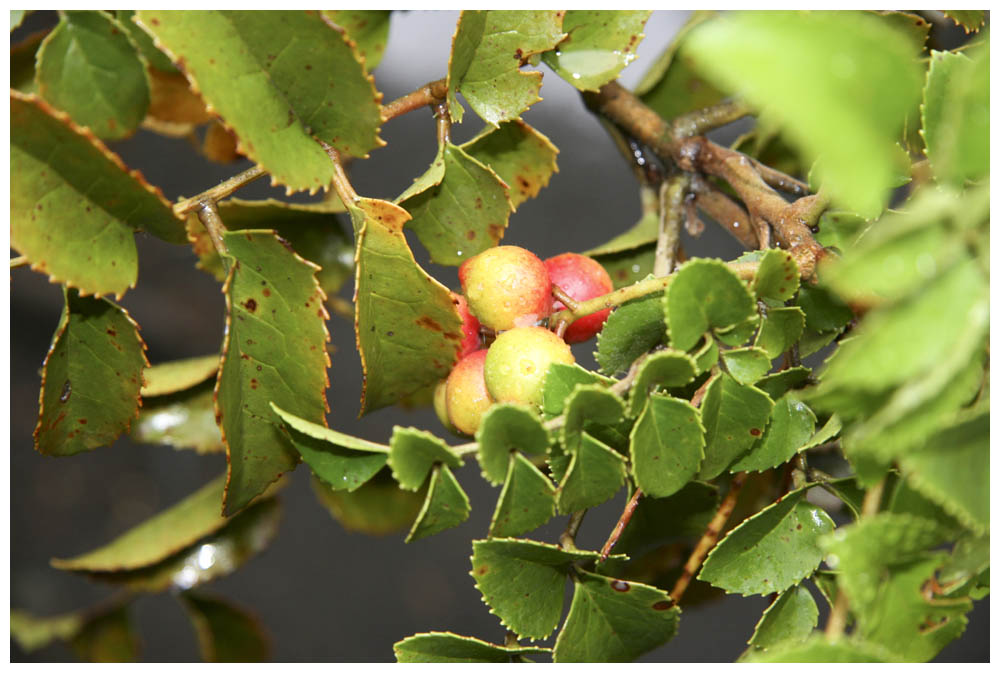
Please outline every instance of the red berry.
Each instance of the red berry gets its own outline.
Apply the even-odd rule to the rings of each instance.
[[[480,321],[474,316],[470,312],[466,298],[459,294],[452,292],[452,298],[457,310],[463,321],[462,328],[463,338],[458,357],[460,359],[480,348]]]
[[[566,253],[547,259],[544,263],[552,283],[565,291],[573,300],[584,301],[609,293],[614,289],[612,280],[603,266],[591,258],[575,253]],[[600,330],[610,313],[609,307],[578,319],[569,326],[564,335],[564,340],[568,343],[577,343],[591,339]],[[564,309],[564,303],[554,299],[552,312]]]

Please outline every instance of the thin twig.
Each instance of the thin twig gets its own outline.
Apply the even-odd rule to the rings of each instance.
[[[684,174],[678,174],[670,178],[661,185],[659,202],[659,230],[654,258],[653,275],[658,277],[670,274],[674,269],[677,251],[680,243],[680,231],[684,217],[684,202],[688,179]]]
[[[556,299],[564,304],[570,311],[578,312],[580,303],[574,299],[563,289],[554,283],[551,286],[551,293]]]
[[[559,545],[563,550],[574,551],[577,549],[575,545],[575,538],[578,532],[583,519],[587,511],[586,509],[582,509],[571,514],[565,530],[560,536],[559,541]]]
[[[223,236],[226,230],[223,222],[219,214],[216,203],[210,199],[200,203],[200,207],[197,211],[197,216],[205,228],[217,252],[223,260],[228,260],[228,251]]]
[[[266,175],[266,171],[258,164],[194,197],[183,199],[173,206],[173,211],[176,216],[181,217],[194,210],[201,208],[204,203],[209,201],[214,203],[230,195],[237,190],[262,176]]]
[[[631,519],[637,507],[639,499],[642,494],[641,490],[637,488],[628,502],[620,518],[605,544],[601,549],[599,562],[603,563],[609,555],[612,549],[618,541],[625,527]]]
[[[450,143],[451,121],[448,105],[444,101],[434,105],[434,114],[436,121],[438,147],[443,147]]]
[[[447,83],[445,79],[441,79],[432,82],[383,106],[381,118],[383,122],[387,121],[425,106],[432,106],[446,99],[447,93]]]
[[[740,472],[731,479],[729,491],[695,548],[689,557],[682,573],[669,593],[675,605],[680,603],[681,598],[710,550],[714,547],[725,525],[735,506],[740,491],[746,479],[746,473]]]
[[[721,127],[753,113],[752,108],[741,100],[731,100],[677,117],[671,123],[671,133],[675,140],[701,135],[711,130]]]
[[[351,184],[346,173],[340,154],[336,149],[323,141],[318,141],[330,158],[334,168],[332,181],[334,189],[344,206],[355,203],[360,198]]]
[[[690,181],[690,187],[695,196],[695,205],[723,227],[747,249],[754,249],[757,243],[757,239],[752,225],[750,216],[743,207],[738,204],[710,182],[699,176],[693,175]]]
[[[19,267],[28,265],[30,262],[27,256],[22,256],[24,255],[13,258],[10,259],[10,269],[18,268]]]

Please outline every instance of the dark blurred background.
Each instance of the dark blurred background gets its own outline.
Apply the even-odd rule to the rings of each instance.
[[[474,460],[456,474],[473,503],[470,520],[459,527],[406,546],[403,533],[381,538],[345,532],[313,495],[306,466],[296,470],[283,494],[282,527],[270,547],[233,574],[207,585],[207,591],[254,611],[272,638],[274,661],[392,662],[392,643],[416,632],[447,630],[500,643],[506,632],[484,604],[470,576],[471,539],[484,538],[499,490],[484,482]],[[44,458],[32,448],[41,366],[62,309],[61,289],[25,267],[11,272],[10,605],[44,617],[88,607],[112,595],[113,589],[49,567],[49,558],[74,556],[101,545],[186,496],[225,470],[225,457],[135,444],[123,437],[112,445],[70,458]],[[544,67],[543,99],[524,118],[559,147],[559,171],[536,199],[526,201],[512,217],[504,242],[529,248],[543,258],[562,252],[587,250],[633,225],[640,215],[634,176],[596,119],[583,108],[577,91]],[[218,352],[223,337],[224,302],[219,283],[195,267],[192,250],[139,235],[139,283],[120,302],[141,326],[151,363]],[[402,11],[393,13],[388,50],[373,77],[387,102],[445,74],[458,11]],[[768,599],[731,597],[685,608],[677,637],[641,661],[726,662],[740,656]],[[351,322],[335,315],[328,323],[333,343],[329,424],[339,430],[385,443],[396,424],[443,432],[432,410],[385,409],[358,420],[361,373]],[[419,111],[387,123],[381,132],[388,145],[350,167],[352,183],[363,196],[393,199],[427,168],[437,149],[431,112]],[[193,195],[249,166],[249,162],[210,165],[189,144],[143,131],[113,146],[130,168],[137,168],[170,199]],[[131,610],[143,645],[143,661],[199,661],[194,632],[180,604],[168,594],[141,596]],[[655,12],[647,25],[638,60],[623,73],[622,82],[631,88],[687,18],[687,12]],[[988,661],[989,606],[987,599],[976,604],[965,637],[946,648],[937,661]],[[599,548],[625,505],[622,494],[588,514],[577,542],[583,548]],[[716,227],[709,226],[699,240],[684,238],[687,254],[734,258],[741,246]],[[11,640],[11,661],[75,661],[69,648],[58,644],[27,655]],[[411,239],[419,263],[448,286],[458,287],[455,269],[431,264],[417,242]],[[284,190],[269,188],[265,178],[238,192],[240,198],[284,197]],[[457,143],[473,137],[482,127],[473,113],[452,131]],[[559,516],[530,537],[555,542],[567,519]],[[55,20],[41,13],[31,16],[11,40]],[[593,342],[574,348],[579,363],[591,367]],[[818,598],[823,623],[826,602]],[[339,295],[350,299],[350,283]]]

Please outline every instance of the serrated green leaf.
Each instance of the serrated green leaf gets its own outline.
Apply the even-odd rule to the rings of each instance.
[[[151,67],[163,72],[174,73],[179,71],[167,55],[156,47],[151,36],[140,28],[132,19],[136,10],[115,10],[115,16],[118,21],[126,30],[130,39],[137,48],[142,57],[146,60]]]
[[[446,464],[434,465],[425,501],[405,541],[409,543],[430,536],[459,525],[467,520],[471,509],[468,497]]]
[[[644,353],[663,342],[666,331],[662,293],[655,293],[626,303],[620,306],[611,313],[598,336],[596,359],[602,373],[609,375],[614,375],[628,370],[634,360]]]
[[[388,464],[392,470],[393,476],[399,483],[402,488],[415,491],[420,488],[434,465],[439,463],[453,467],[460,467],[464,462],[440,439],[428,432],[414,428],[405,428],[395,425],[391,439]]]
[[[868,640],[881,643],[900,660],[910,662],[926,662],[935,657],[946,645],[959,637],[964,631],[968,621],[965,615],[972,607],[972,599],[927,599],[924,594],[924,587],[944,561],[945,554],[925,554],[921,559],[892,568],[890,577],[881,588],[878,600],[872,603],[870,613],[859,616],[859,634]]]
[[[383,142],[377,137],[381,114],[375,88],[346,38],[330,26],[318,12],[286,11],[190,11],[180,12],[139,10],[135,20],[156,38],[156,44],[177,61],[184,60],[184,71],[194,87],[240,139],[239,150],[270,172],[274,184],[284,184],[289,190],[314,192],[331,182],[334,168],[327,154],[313,138],[319,138],[347,156],[364,157]]]
[[[900,458],[899,462],[903,475],[912,487],[939,505],[979,535],[989,532],[990,452],[989,412],[988,408],[978,413],[968,415],[941,429],[927,439],[924,446]]]
[[[895,660],[879,646],[856,639],[840,639],[833,642],[820,633],[811,637],[804,644],[792,643],[784,647],[777,647],[770,651],[752,654],[745,660],[749,663],[887,663]]]
[[[645,35],[641,32],[652,11],[590,10],[568,10],[563,19],[562,28],[569,36],[552,51],[544,52],[542,60],[565,80],[581,91],[597,91],[601,86],[614,79],[636,56],[636,49]]]
[[[762,110],[763,115],[777,121],[808,162],[822,155],[821,174],[836,203],[869,218],[882,211],[894,185],[896,137],[902,128],[904,117],[919,97],[921,72],[916,60],[919,51],[908,36],[876,17],[857,12],[743,12],[724,15],[700,26],[686,39],[685,52],[695,59],[701,72],[727,92],[739,95]],[[821,81],[809,97],[801,97],[783,85],[784,81]],[[856,159],[861,154],[867,158],[862,166]],[[877,62],[878,67],[862,66]]]
[[[812,371],[808,368],[800,366],[790,368],[764,377],[755,383],[755,387],[764,392],[773,400],[780,398],[790,390],[800,387],[807,381]]]
[[[722,374],[709,384],[700,407],[702,422],[705,428],[705,456],[697,478],[704,480],[713,479],[724,471],[733,461],[741,456],[763,433],[774,403],[767,395],[756,388],[740,384],[728,375]]]
[[[543,10],[462,11],[453,41],[447,76],[449,110],[453,121],[462,122],[463,110],[457,99],[457,93],[461,93],[475,112],[490,125],[496,126],[501,122],[516,119],[529,107],[540,99],[538,95],[542,77],[541,72],[521,73],[519,67],[533,55],[552,49],[564,36],[561,27],[564,12]]]
[[[805,320],[805,315],[799,307],[794,306],[790,307],[769,308],[761,320],[760,328],[753,344],[763,350],[769,359],[774,359],[790,349],[799,339],[803,331]]]
[[[735,348],[722,351],[721,356],[727,370],[732,377],[741,384],[750,385],[756,382],[771,370],[771,358],[763,349],[756,347],[746,347],[744,348]]]
[[[715,334],[715,338],[720,344],[734,348],[746,345],[758,330],[758,326],[760,322],[760,316],[756,313],[746,320],[742,321],[731,327],[717,330]]]
[[[819,230],[815,237],[818,242],[827,247],[835,247],[844,252],[849,250],[869,231],[871,224],[868,220],[854,213],[846,211],[836,211],[828,210],[821,215],[817,225]]]
[[[655,394],[650,396],[630,435],[631,471],[637,485],[645,494],[654,498],[662,498],[672,495],[680,490],[696,476],[704,456],[705,435],[698,411],[687,401]]]
[[[273,231],[246,230],[222,234],[228,253],[229,273],[223,289],[227,305],[227,326],[216,390],[216,415],[227,451],[228,479],[223,511],[236,512],[285,472],[294,469],[299,459],[271,408],[270,403],[313,423],[325,423],[328,356],[325,347],[329,338],[325,324],[324,294],[315,279],[316,266],[296,255]]]
[[[798,266],[794,259],[787,251],[769,248],[761,258],[759,266],[753,282],[753,289],[755,296],[759,299],[782,303],[793,297],[798,290],[799,284],[799,273]]]
[[[334,490],[315,477],[311,480],[313,491],[320,502],[347,531],[375,535],[387,535],[408,529],[416,519],[423,506],[426,494],[426,486],[415,492],[401,489],[389,474],[389,470],[384,470],[354,491]]]
[[[140,641],[132,625],[127,605],[119,604],[90,617],[83,624],[80,629],[68,642],[81,661],[93,663],[122,663],[139,661]]]
[[[30,10],[10,10],[9,15],[9,32],[12,32],[21,25],[26,15],[32,11]]]
[[[840,299],[828,289],[822,286],[806,284],[801,286],[795,303],[805,314],[805,322],[806,328],[819,332],[830,332],[839,331],[853,319],[854,315],[850,308]]]
[[[214,392],[214,380],[208,380],[191,388],[170,394],[144,399],[136,421],[130,429],[129,433],[133,440],[141,443],[167,445],[179,449],[193,449],[200,454],[223,452],[224,446],[219,428],[215,419]]]
[[[317,204],[301,204],[287,203],[271,199],[253,201],[231,198],[217,204],[220,216],[229,231],[249,229],[271,229],[290,244],[297,254],[321,267],[316,274],[321,287],[328,296],[335,295],[346,281],[352,277],[354,261],[354,245],[343,229],[335,213],[344,210],[339,200]],[[194,213],[188,216],[187,229],[193,248],[199,259],[198,266],[221,281],[225,280],[226,270],[207,232]]]
[[[834,529],[834,523],[823,510],[805,501],[806,489],[801,489],[786,495],[779,501],[765,508],[733,529],[715,546],[706,559],[698,578],[726,591],[746,595],[764,595],[785,590],[811,574],[824,558],[819,539]]]
[[[46,617],[38,617],[23,610],[11,609],[10,614],[10,633],[15,642],[26,652],[30,653],[36,650],[47,646],[55,640],[69,640],[81,627],[84,617],[81,613],[74,612]]]
[[[488,537],[512,537],[524,534],[547,522],[555,514],[556,504],[556,488],[549,479],[519,452],[514,451],[509,454],[509,465],[506,478],[491,521]]]
[[[692,357],[684,353],[670,349],[651,354],[641,364],[634,381],[629,402],[629,415],[633,417],[639,414],[646,405],[646,400],[656,387],[673,388],[684,386],[694,380],[696,375],[697,363]]]
[[[898,479],[887,508],[890,512],[898,514],[905,514],[935,522],[942,528],[950,532],[949,539],[962,535],[964,531],[961,523],[938,505],[924,496],[909,485],[905,479]]]
[[[73,289],[65,289],[63,314],[43,366],[39,416],[34,432],[35,447],[42,454],[53,456],[68,456],[109,444],[129,428],[139,409],[143,370],[148,364],[145,355],[145,346],[138,332],[138,327],[125,310],[108,300],[82,297]]]
[[[493,405],[484,415],[476,434],[476,440],[480,445],[478,456],[484,478],[496,485],[509,480],[509,460],[515,449],[531,455],[544,454],[549,444],[548,434],[535,413],[526,406],[509,403]]]
[[[651,586],[598,575],[580,569],[574,575],[574,595],[567,618],[556,641],[553,656],[553,662],[626,662],[669,641],[676,634],[680,611],[666,592]]]
[[[565,475],[560,481],[557,496],[558,511],[563,515],[598,505],[612,498],[621,487],[625,480],[626,474],[625,460],[623,456],[585,432],[581,434],[579,447],[573,452]]]
[[[227,519],[218,514],[226,481],[224,476],[210,482],[183,500],[135,527],[106,545],[85,554],[68,559],[52,559],[52,565],[57,568],[67,570],[97,572],[108,572],[137,569],[150,566],[184,549],[200,539],[217,531],[227,524]]]
[[[447,143],[439,149],[439,154],[430,170],[431,177],[420,180],[397,199],[397,203],[408,211],[413,219],[406,225],[415,232],[435,263],[456,266],[473,256],[497,244],[503,237],[513,205],[508,195],[509,189],[493,170],[470,156],[460,147]]]
[[[149,85],[145,68],[127,34],[127,28],[103,11],[62,11],[59,23],[47,37],[39,50],[36,76],[40,94],[54,107],[66,111],[77,124],[88,127],[99,137],[111,140],[123,139],[134,131],[145,116],[150,100]]]
[[[577,561],[597,558],[598,552],[562,550],[558,546],[534,541],[496,538],[488,540],[474,540],[471,573],[484,601],[505,626],[520,636],[536,640],[547,638],[557,626],[562,612],[565,583],[571,565]]]
[[[305,427],[308,422],[302,419],[297,419],[275,408],[285,422],[288,429],[288,437],[292,445],[311,469],[314,475],[323,481],[332,490],[354,491],[363,485],[384,467],[388,459],[386,447],[379,445],[376,451],[356,440],[346,442],[328,429],[318,424],[309,424]],[[366,446],[358,451],[358,446]]]
[[[37,83],[35,79],[36,60],[38,49],[49,31],[40,31],[29,36],[17,44],[12,46],[10,50],[10,88],[25,94],[37,94]]]
[[[688,350],[695,346],[704,333],[712,329],[722,330],[742,322],[755,314],[755,302],[745,283],[720,260],[697,258],[686,262],[678,271],[665,293],[664,309],[672,346],[679,350]]]
[[[203,661],[213,663],[265,662],[270,659],[270,643],[258,619],[230,602],[189,591],[180,594],[182,602],[194,627]]]
[[[959,25],[963,27],[967,33],[977,31],[984,23],[987,13],[983,10],[950,10],[943,10],[943,14]]]
[[[516,208],[527,199],[535,197],[543,187],[547,186],[551,177],[558,170],[556,160],[558,150],[547,137],[521,120],[502,123],[497,129],[487,126],[478,136],[460,146],[468,155],[493,170],[510,189],[509,196],[512,206]]]
[[[655,260],[655,242],[618,252],[596,254],[598,253],[587,253],[605,268],[611,278],[615,289],[630,285],[643,279],[652,274]],[[658,218],[654,218],[654,224],[658,224]]]
[[[856,330],[854,338],[843,341],[837,352],[830,358],[821,378],[820,392],[840,387],[860,388],[875,391],[882,390],[912,377],[926,373],[948,354],[960,339],[974,339],[986,329],[989,313],[986,301],[989,290],[976,264],[967,259],[937,277],[920,292],[884,309],[871,312]]]
[[[132,570],[84,573],[88,579],[100,581],[135,592],[157,593],[172,590],[186,590],[228,575],[237,570],[250,559],[268,547],[277,534],[281,517],[281,508],[278,499],[269,497],[250,506],[226,521],[222,528],[183,549],[152,565]]]
[[[719,346],[715,339],[707,337],[703,340],[703,344],[692,355],[696,361],[698,374],[701,375],[709,371],[717,364],[719,357]]]
[[[140,392],[144,400],[153,397],[172,394],[183,391],[196,386],[214,377],[218,369],[219,361],[218,353],[204,356],[166,362],[148,367],[143,373],[144,382]]]
[[[965,535],[956,543],[950,557],[945,565],[937,571],[939,583],[945,595],[953,595],[964,590],[970,583],[974,583],[981,573],[988,571],[990,564],[990,543],[989,536],[981,536]]]
[[[886,23],[906,33],[917,49],[922,50],[928,38],[931,28],[931,24],[918,14],[904,11],[886,10],[873,10],[873,13]]]
[[[566,401],[577,385],[599,384],[606,385],[612,384],[614,380],[585,369],[577,364],[552,363],[549,367],[542,384],[542,411],[548,416],[554,417],[563,413]]]
[[[409,216],[403,209],[388,202],[371,199],[360,199],[349,207],[357,239],[356,268],[356,309],[355,328],[364,374],[364,389],[362,395],[362,414],[390,404],[445,377],[455,363],[462,339],[461,320],[448,289],[426,273],[416,262],[403,234],[403,227]]]
[[[755,627],[753,635],[748,642],[754,652],[767,651],[778,646],[785,646],[806,640],[818,623],[819,612],[815,602],[807,588],[800,584],[792,587],[782,593],[765,611]]]
[[[921,108],[922,126],[921,132],[926,144],[926,152],[935,176],[939,181],[961,187],[966,180],[977,180],[989,174],[989,130],[990,126],[989,73],[989,44],[987,40],[982,47],[962,53],[932,51]]]
[[[761,472],[785,463],[790,459],[808,443],[814,432],[816,419],[811,409],[793,395],[786,395],[775,401],[765,433],[744,456],[736,461],[730,468],[730,472]]]
[[[561,440],[566,451],[573,452],[579,447],[584,430],[593,425],[614,425],[620,422],[624,416],[625,406],[621,398],[609,391],[602,384],[579,384],[566,399],[565,414],[566,418],[561,431]]]
[[[550,648],[517,646],[513,647],[500,646],[474,638],[446,632],[430,632],[413,635],[392,645],[397,663],[512,663],[520,661],[527,655],[551,653]]]
[[[692,29],[704,21],[713,18],[717,13],[699,10],[694,12],[664,51],[651,66],[636,88],[636,94],[664,119],[671,120],[683,114],[709,107],[722,101],[727,96],[698,72],[692,59],[682,47]]]
[[[24,95],[12,90],[10,94],[11,144],[11,247],[29,259],[33,268],[47,274],[55,282],[64,282],[86,294],[122,294],[135,284],[137,276],[137,255],[132,231],[143,229],[169,242],[182,243],[186,240],[181,222],[177,220],[159,190],[149,186],[138,173],[129,173],[119,159],[86,130],[73,125],[65,115],[51,108],[38,97]]]
[[[391,10],[343,10],[323,10],[323,14],[343,29],[354,43],[358,54],[362,57],[367,72],[373,72],[380,62],[385,51],[389,35]]]

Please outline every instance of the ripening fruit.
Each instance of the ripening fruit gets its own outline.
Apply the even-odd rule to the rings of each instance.
[[[460,359],[480,348],[480,321],[474,316],[470,312],[466,298],[459,294],[452,292],[452,298],[457,310],[463,321],[462,328],[463,338],[458,357]]]
[[[487,390],[484,379],[484,364],[488,351],[484,349],[473,352],[461,359],[455,366],[447,378],[445,394],[445,405],[448,419],[457,431],[472,436],[478,428],[482,417],[494,401]]]
[[[573,300],[584,301],[609,293],[614,289],[611,277],[602,265],[589,257],[574,253],[565,253],[543,261],[552,283],[565,291]],[[576,343],[588,340],[597,334],[607,319],[611,309],[607,308],[577,319],[567,329],[563,338],[568,343]],[[555,312],[566,308],[561,301],[554,300],[552,311]]]
[[[482,324],[495,330],[506,330],[516,327],[530,326],[549,315],[551,310],[551,284],[545,266],[538,257],[526,249],[516,246],[498,246],[486,250],[464,262],[459,268],[458,274],[469,308]]]
[[[458,432],[448,417],[446,403],[446,399],[447,379],[442,379],[435,388],[433,399],[433,404],[434,410],[440,421],[445,428],[452,432]]]
[[[501,333],[490,347],[486,356],[484,374],[488,392],[497,402],[514,402],[541,405],[543,380],[550,365],[556,363],[573,364],[575,360],[569,346],[555,334],[541,327],[532,326],[515,328]]]

